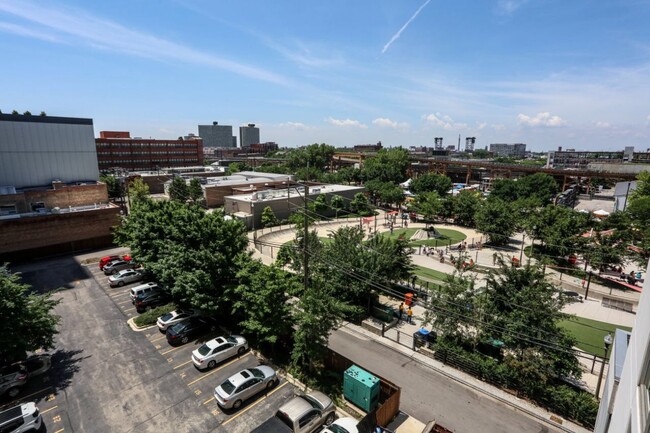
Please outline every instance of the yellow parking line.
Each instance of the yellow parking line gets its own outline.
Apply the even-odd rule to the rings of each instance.
[[[192,362],[191,358],[190,360],[179,365],[173,368],[173,370],[180,368]]]
[[[161,352],[162,355],[165,355],[179,349],[183,348],[185,346],[177,346],[179,347],[175,347],[164,352]]]
[[[264,397],[259,399],[247,407],[243,410],[239,412],[235,415],[222,423],[222,425],[225,425],[237,418],[250,409],[254,407],[261,402],[266,399],[271,395],[289,383],[290,382],[286,381],[284,383],[277,387],[272,391],[266,394]]]
[[[136,308],[134,307],[130,307],[132,308],[127,308],[123,310],[126,314],[126,312],[131,312],[136,311]]]
[[[189,383],[188,382],[188,386],[190,386],[203,379],[217,372],[226,367],[239,360],[239,359],[243,359],[244,357],[240,358],[236,358],[223,365],[204,375],[200,377]],[[244,356],[248,356],[251,352],[249,352]]]
[[[53,433],[60,433],[64,431],[66,429],[62,428],[58,430]]]
[[[211,397],[211,398],[207,400],[204,403],[203,401],[203,405],[205,405],[209,403],[215,399],[215,397]]]
[[[167,335],[163,335],[159,337],[149,341],[152,342],[152,343],[160,340],[167,337],[165,336]]]
[[[129,295],[130,293],[128,290],[127,292],[119,293],[113,293],[109,294],[110,297],[114,299],[122,296]]]
[[[56,405],[52,407],[47,409],[40,412],[41,414],[41,415],[51,411],[59,407],[57,406],[59,405]]]
[[[123,305],[128,303],[132,303],[130,299],[129,300],[117,302],[116,304],[119,305]]]

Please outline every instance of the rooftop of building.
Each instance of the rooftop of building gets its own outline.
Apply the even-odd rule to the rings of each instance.
[[[92,180],[86,180],[70,182],[59,182],[55,180],[51,184],[33,186],[16,188],[16,187],[9,185],[0,185],[0,195],[9,195],[18,194],[31,191],[45,191],[54,189],[53,183],[59,183],[65,186],[75,186],[96,185],[100,183],[100,182]]]
[[[249,202],[261,202],[285,199],[289,196],[296,196],[304,193],[304,187],[293,187],[286,189],[278,189],[259,191],[248,194],[244,194],[233,196],[229,196],[228,198],[233,200]],[[328,193],[333,193],[358,190],[359,192],[364,190],[364,187],[348,185],[326,184],[309,186],[309,195],[316,195]]]
[[[118,208],[120,207],[112,203],[96,203],[96,204],[81,206],[72,206],[60,208],[56,207],[51,209],[41,208],[34,212],[20,213],[4,215],[0,215],[0,221],[5,220],[11,220],[50,215],[55,215],[76,213],[94,211],[103,209]]]
[[[17,122],[43,123],[58,124],[93,125],[93,120],[89,118],[81,118],[65,117],[51,116],[15,114],[0,114],[0,121]]]

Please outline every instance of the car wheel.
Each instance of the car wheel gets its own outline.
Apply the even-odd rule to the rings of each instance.
[[[271,381],[267,383],[267,389],[269,389],[273,388],[276,384],[276,380],[271,380]]]
[[[242,355],[246,350],[246,348],[242,346],[242,347],[239,348],[237,353],[239,354],[237,355]]]
[[[211,369],[215,367],[216,365],[216,361],[212,360],[208,363],[208,368]]]
[[[118,283],[118,287],[120,287],[124,286],[125,283],[123,281],[119,281]]]
[[[186,343],[189,341],[189,338],[186,336],[181,339],[181,343],[185,344]]]
[[[14,398],[19,395],[21,391],[19,387],[12,387],[14,388],[10,388],[7,392],[7,394],[10,398]]]
[[[242,403],[242,401],[240,400],[236,400],[233,405],[234,410],[235,409],[239,409],[241,407]]]
[[[326,418],[325,423],[325,425],[329,425],[333,422],[335,417],[334,413],[330,413]]]

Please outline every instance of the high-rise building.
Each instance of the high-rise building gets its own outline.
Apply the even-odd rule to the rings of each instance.
[[[203,139],[203,147],[214,147],[223,148],[236,147],[236,137],[233,136],[232,126],[228,125],[219,125],[216,121],[211,125],[198,125],[199,136]]]
[[[476,141],[476,138],[474,137],[466,137],[465,148],[465,152],[473,152]]]
[[[436,150],[442,150],[443,148],[443,138],[441,137],[435,137],[434,140],[434,146]]]
[[[240,126],[239,130],[240,144],[239,142],[240,147],[245,148],[243,147],[248,147],[252,144],[260,143],[260,135],[259,128],[255,127],[255,124],[249,124],[246,126]]]
[[[497,143],[495,144],[490,144],[490,152],[497,156],[501,157],[505,157],[524,158],[526,153],[526,144],[522,143],[509,144]]]

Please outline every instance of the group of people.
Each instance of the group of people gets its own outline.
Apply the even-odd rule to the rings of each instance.
[[[420,254],[423,254],[427,256],[434,255],[438,255],[439,258],[443,257],[444,253],[442,249],[437,249],[432,247],[424,246],[425,247],[421,247],[421,251]]]
[[[413,314],[412,309],[410,304],[406,312],[407,317],[406,322],[407,323],[412,324],[412,316]],[[403,320],[405,307],[403,301],[399,306],[399,321]]]

